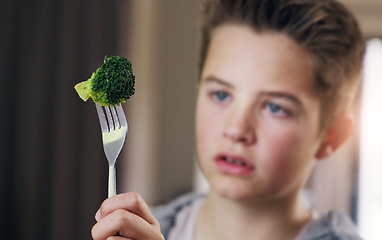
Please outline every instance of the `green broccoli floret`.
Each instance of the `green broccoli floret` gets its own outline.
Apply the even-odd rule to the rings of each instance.
[[[91,76],[88,80],[79,83],[74,87],[81,99],[85,101],[89,98],[92,98],[94,102],[98,102],[102,106],[112,106],[124,102],[132,96],[135,92],[135,77],[132,68],[132,64],[127,58],[116,56],[105,56],[104,62]]]

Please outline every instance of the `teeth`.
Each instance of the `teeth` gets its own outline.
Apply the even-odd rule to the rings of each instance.
[[[244,162],[230,158],[226,157],[223,157],[224,160],[230,163],[237,165],[243,165],[244,167],[245,163]]]

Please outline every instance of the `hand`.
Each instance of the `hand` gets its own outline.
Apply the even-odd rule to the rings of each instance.
[[[120,194],[107,199],[103,202],[95,217],[97,222],[92,229],[92,236],[94,240],[133,240],[165,240],[161,233],[159,223],[151,213],[148,206],[139,194],[132,192],[128,193]]]

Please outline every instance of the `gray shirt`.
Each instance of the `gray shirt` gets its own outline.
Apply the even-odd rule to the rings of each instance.
[[[200,203],[206,196],[202,194],[188,194],[182,196],[163,206],[152,208],[152,211],[154,215],[158,220],[161,226],[162,233],[167,240],[177,239],[184,240],[192,238],[192,230],[193,230],[196,213],[201,205]],[[316,219],[312,219],[310,223],[307,224],[295,240],[361,240],[361,237],[358,235],[356,226],[352,222],[348,216],[338,211],[331,211],[325,216],[320,217]]]

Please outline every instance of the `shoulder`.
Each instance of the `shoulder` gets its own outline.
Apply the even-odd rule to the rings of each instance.
[[[341,212],[337,211],[332,211],[328,213],[328,214],[317,219],[312,220],[303,230],[297,239],[298,240],[334,240],[359,240],[363,239],[359,236],[357,229],[355,225],[347,215]]]
[[[175,224],[175,221],[178,214],[183,209],[188,206],[189,206],[199,199],[205,198],[205,194],[195,193],[189,193],[179,197],[164,205],[156,206],[151,208],[152,213],[159,222],[161,227],[162,234],[167,237],[168,233]]]

